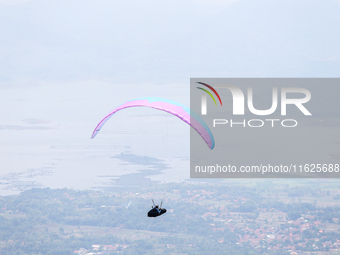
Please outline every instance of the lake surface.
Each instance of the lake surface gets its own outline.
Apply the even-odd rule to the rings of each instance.
[[[189,106],[189,85],[183,84],[170,84],[166,86],[154,84],[136,85],[123,85],[92,81],[61,84],[38,84],[7,86],[0,86],[0,105],[2,110],[0,114],[0,195],[16,194],[24,190],[34,187],[66,188],[83,189],[110,187],[114,185],[122,187],[145,185],[151,185],[156,182],[175,181],[181,181],[189,178],[189,127],[177,118],[169,114],[157,110],[145,108],[132,108],[118,113],[106,123],[95,139],[90,139],[93,130],[99,121],[117,106],[131,99],[150,96],[167,98]]]

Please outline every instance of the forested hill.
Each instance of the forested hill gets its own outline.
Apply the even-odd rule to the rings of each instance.
[[[217,184],[213,185],[165,184],[142,190],[137,193],[115,193],[95,191],[78,191],[66,189],[32,189],[15,196],[0,197],[0,254],[84,254],[92,252],[96,254],[113,254],[119,252],[123,254],[249,254],[288,254],[292,251],[300,252],[311,251],[336,251],[339,247],[340,190],[335,184],[325,188],[308,184],[298,186],[265,182],[258,185]],[[168,211],[159,218],[147,218],[146,214],[151,207],[151,197],[158,203],[165,197],[163,205]]]

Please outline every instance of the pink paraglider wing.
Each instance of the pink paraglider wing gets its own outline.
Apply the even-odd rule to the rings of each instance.
[[[202,118],[199,115],[192,111],[187,107],[176,102],[167,99],[148,97],[150,98],[142,98],[129,101],[119,106],[112,111],[99,122],[92,134],[91,139],[95,137],[102,127],[111,116],[117,112],[126,108],[133,107],[148,107],[160,110],[167,112],[176,116],[188,124],[196,130],[200,135],[206,143],[210,149],[213,149],[215,144],[213,136],[209,128]]]

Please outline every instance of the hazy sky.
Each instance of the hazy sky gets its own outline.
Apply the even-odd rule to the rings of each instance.
[[[0,11],[0,60],[0,80],[4,83],[38,81],[57,81],[98,79],[129,83],[148,82],[188,82],[190,77],[326,77],[338,76],[340,54],[339,50],[340,36],[337,30],[340,24],[340,2],[335,0],[288,0],[275,2],[268,0],[211,1],[199,0],[163,1],[150,0],[146,1],[111,1],[107,0],[93,1],[76,0],[72,1],[21,0],[13,1],[2,0]]]

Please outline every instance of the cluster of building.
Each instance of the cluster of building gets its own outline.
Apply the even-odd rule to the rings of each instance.
[[[264,219],[259,218],[255,219],[248,219],[243,215],[249,215],[246,213],[240,213],[230,212],[223,206],[219,206],[218,209],[214,206],[209,206],[207,212],[203,214],[203,217],[212,219],[216,222],[222,222],[225,224],[210,224],[214,232],[223,232],[227,229],[237,234],[238,238],[237,244],[241,246],[245,245],[249,245],[258,250],[266,250],[273,251],[286,250],[291,252],[291,254],[302,254],[306,251],[312,251],[316,252],[321,251],[340,252],[340,238],[335,240],[329,237],[323,229],[326,228],[325,224],[315,219],[315,215],[306,215],[295,220],[288,220],[287,214],[279,211],[274,208],[269,209],[257,208],[260,213],[267,213],[267,215],[275,215],[276,217]],[[206,195],[210,196],[210,192],[200,191],[188,193],[192,202],[198,201],[206,199]],[[244,203],[247,199],[242,198],[233,198],[229,197],[226,201],[233,202],[237,202]],[[333,218],[332,222],[336,224],[340,222],[338,218]],[[310,237],[303,235],[303,231],[309,231]],[[217,240],[223,244],[223,237]],[[280,220],[277,219],[280,214]]]
[[[75,250],[74,253],[80,255],[86,255],[103,254],[107,254],[107,252],[116,252],[118,253],[127,247],[129,246],[125,244],[115,244],[113,245],[92,245],[92,249],[90,249],[80,248],[79,250]]]

